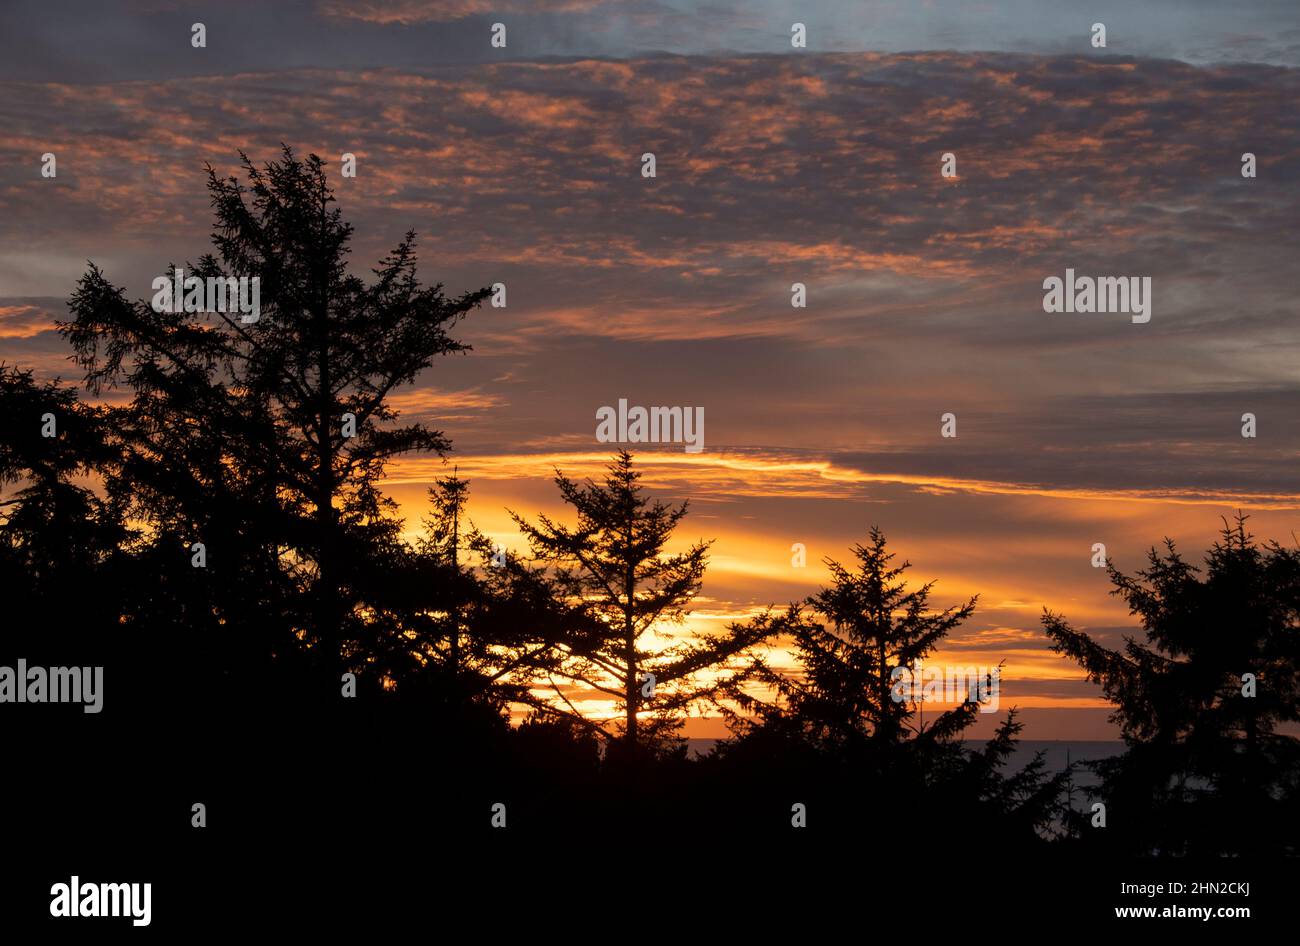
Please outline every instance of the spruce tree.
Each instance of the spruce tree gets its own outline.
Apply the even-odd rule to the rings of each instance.
[[[377,485],[390,459],[414,451],[443,454],[450,444],[441,433],[417,423],[398,424],[388,397],[445,354],[467,350],[448,331],[489,294],[487,288],[452,298],[418,280],[414,233],[409,233],[364,280],[347,267],[352,227],[343,220],[319,156],[300,160],[285,146],[281,158],[260,168],[241,153],[246,184],[208,168],[216,252],[184,268],[198,278],[245,277],[260,279],[260,318],[247,324],[237,312],[158,312],[146,301],[131,301],[92,264],[69,302],[72,317],[60,327],[71,342],[92,394],[123,385],[133,393],[130,404],[113,410],[112,422],[125,456],[106,481],[111,495],[131,501],[133,517],[181,549],[194,540],[205,543],[218,623],[246,635],[265,625],[258,656],[266,660],[299,649],[331,673],[325,684],[336,687],[339,668],[364,669],[369,597],[383,592],[364,585],[366,559],[392,550],[399,526]]]
[[[470,483],[454,474],[440,479],[428,490],[429,512],[423,520],[423,532],[414,546],[385,566],[386,592],[384,600],[391,633],[383,665],[401,698],[414,698],[436,706],[447,725],[485,714],[505,715],[510,705],[539,706],[534,690],[540,672],[554,664],[554,645],[578,618],[565,607],[544,573],[491,541],[476,528],[466,512]]]
[[[971,722],[978,705],[968,701],[937,715],[922,731],[914,701],[894,699],[894,668],[913,668],[931,653],[938,642],[973,614],[977,598],[939,612],[930,610],[929,599],[934,582],[909,589],[902,576],[911,563],[894,564],[883,533],[873,526],[867,545],[857,544],[852,549],[858,565],[853,571],[831,558],[824,561],[834,581],[777,621],[781,632],[792,637],[793,653],[802,671],[796,678],[761,665],[757,677],[774,691],[775,700],[769,702],[739,694],[744,709],[762,720],[798,722],[804,741],[827,750],[849,752],[868,743],[887,747],[922,732],[929,741],[953,736]]]
[[[1271,542],[1261,546],[1246,530],[1246,517],[1239,515],[1207,552],[1203,570],[1187,561],[1168,538],[1162,550],[1150,549],[1147,567],[1130,577],[1108,562],[1113,594],[1122,597],[1141,624],[1142,636],[1126,635],[1122,648],[1112,649],[1048,611],[1042,621],[1055,650],[1076,662],[1114,705],[1111,719],[1120,726],[1127,751],[1093,766],[1102,775],[1101,798],[1107,805],[1107,832],[1085,832],[1091,842],[1118,846],[1131,853],[1219,854],[1300,853],[1300,741],[1280,728],[1300,721],[1300,551]]]
[[[512,512],[536,559],[548,566],[556,592],[582,617],[557,644],[557,664],[546,673],[554,698],[548,710],[579,721],[588,729],[613,738],[630,754],[655,753],[677,748],[677,734],[688,711],[738,683],[747,672],[742,656],[769,633],[765,627],[732,625],[720,634],[683,636],[673,630],[685,620],[690,603],[700,591],[710,542],[698,541],[678,553],[665,552],[670,538],[687,514],[689,501],[675,507],[648,497],[629,453],[622,450],[609,466],[603,482],[576,483],[557,471],[555,481],[564,500],[577,514],[576,524],[568,527],[541,514],[535,524]],[[618,706],[618,720],[597,720],[577,711],[566,691],[572,687],[605,695]]]
[[[919,838],[932,829],[933,812],[941,810],[950,821],[993,826],[1008,833],[1006,842],[1031,845],[1053,830],[1065,775],[1049,776],[1041,752],[1017,773],[1003,772],[1022,727],[1012,709],[982,748],[968,748],[961,736],[975,721],[981,706],[975,680],[961,703],[922,719],[923,703],[897,685],[896,669],[912,670],[914,688],[923,686],[916,673],[943,638],[972,616],[978,597],[939,611],[929,604],[934,581],[910,588],[903,576],[911,563],[896,561],[881,530],[873,526],[867,543],[853,546],[856,568],[825,558],[833,583],[780,614],[767,614],[754,622],[787,643],[797,665],[793,672],[756,659],[752,685],[732,689],[728,719],[736,738],[719,750],[723,762],[748,777],[765,777],[805,798],[818,792],[839,800],[828,803],[861,815],[860,828],[870,833],[879,829],[871,813],[884,807]]]

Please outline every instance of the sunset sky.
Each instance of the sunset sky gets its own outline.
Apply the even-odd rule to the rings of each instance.
[[[551,475],[598,476],[612,449],[595,438],[597,409],[619,403],[704,407],[704,452],[668,445],[636,450],[652,492],[694,504],[678,539],[717,539],[691,628],[704,629],[809,595],[827,578],[822,556],[843,560],[876,523],[944,607],[979,593],[979,610],[934,661],[985,664],[1006,660],[1000,703],[1025,709],[1027,739],[1111,738],[1103,702],[1074,666],[1049,652],[1038,622],[1044,605],[1115,643],[1135,625],[1090,557],[1098,541],[1127,572],[1166,534],[1196,560],[1237,508],[1257,536],[1292,544],[1300,527],[1300,335],[1295,326],[1300,231],[1300,13],[1294,3],[1003,2],[995,12],[966,2],[622,2],[483,0],[444,2],[86,2],[51,5],[18,0],[0,16],[0,359],[68,380],[79,378],[52,326],[89,259],[140,299],[157,276],[210,250],[204,162],[234,174],[239,148],[259,163],[276,157],[280,141],[327,159],[345,217],[356,226],[352,260],[362,274],[409,229],[418,230],[423,277],[458,292],[504,281],[509,306],[476,311],[458,331],[474,352],[440,362],[393,402],[404,414],[442,428],[456,447],[448,463],[414,456],[392,468],[387,485],[415,529],[428,485],[455,465],[471,482],[474,523],[514,548],[523,547],[505,509],[564,516]],[[1152,277],[1151,322],[1120,314],[1044,313],[1042,281],[1069,268],[1084,274]],[[793,22],[808,25],[808,49],[790,48]],[[342,153],[357,155],[356,179],[337,176]],[[507,49],[489,46],[492,23],[507,24]],[[690,735],[721,735],[717,721],[694,720]],[[790,307],[793,282],[807,284],[807,309]],[[956,414],[957,438],[940,438],[940,415]],[[190,47],[191,23],[206,24],[207,48]],[[41,178],[42,153],[57,155],[58,178]],[[1240,175],[1242,152],[1257,155],[1258,178]],[[958,178],[940,176],[942,153],[956,154]],[[1106,23],[1107,48],[1090,46],[1092,23]],[[808,567],[791,567],[791,544],[806,544]],[[1244,412],[1257,415],[1258,437],[1240,436]],[[642,153],[656,154],[657,177],[641,177]]]

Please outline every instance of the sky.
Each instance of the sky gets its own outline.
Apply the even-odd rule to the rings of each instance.
[[[933,660],[1004,666],[1000,704],[1023,709],[1028,739],[1113,737],[1097,688],[1049,648],[1038,621],[1045,606],[1115,645],[1136,625],[1092,561],[1094,542],[1130,573],[1166,535],[1197,560],[1228,516],[1241,509],[1259,538],[1296,541],[1300,373],[1295,295],[1300,191],[1300,8],[1293,3],[1133,2],[602,2],[554,0],[35,3],[18,0],[0,14],[0,359],[75,381],[65,345],[51,328],[88,260],[142,299],[156,276],[209,250],[204,163],[234,174],[240,148],[259,163],[276,157],[281,141],[338,167],[343,152],[357,155],[357,177],[335,181],[361,273],[411,229],[418,231],[423,277],[456,292],[505,282],[507,306],[476,311],[458,331],[473,352],[440,362],[394,401],[402,412],[443,429],[473,492],[471,518],[506,545],[523,548],[506,511],[564,515],[551,476],[599,476],[613,446],[596,441],[596,411],[619,403],[704,408],[704,451],[668,444],[635,450],[655,495],[693,503],[679,540],[715,539],[703,593],[684,632],[704,631],[811,594],[876,524],[942,607],[979,593],[978,611]],[[1043,279],[1066,273],[1151,277],[1151,321],[1139,325],[1124,313],[1044,312]],[[441,460],[413,456],[394,466],[386,483],[414,529]],[[690,735],[721,735],[716,720],[692,720]],[[806,24],[807,48],[791,47],[791,24]],[[57,178],[40,177],[45,152],[57,155]],[[806,285],[807,307],[791,307],[791,284]],[[205,23],[207,48],[190,45],[194,22]],[[1256,155],[1257,177],[1242,177],[1243,152]],[[492,24],[506,25],[506,48],[491,46]],[[1256,415],[1257,437],[1240,436],[1245,412]],[[941,437],[941,416],[955,415],[957,437]],[[1107,47],[1091,46],[1095,22],[1106,24]],[[656,177],[641,175],[645,152],[656,155]],[[940,174],[943,154],[955,155],[956,177]],[[793,544],[806,546],[807,566],[792,565]]]

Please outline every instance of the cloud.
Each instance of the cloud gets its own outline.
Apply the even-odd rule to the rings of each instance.
[[[1283,118],[1300,85],[1294,71],[1242,66],[1199,69],[1176,63],[927,53],[683,59],[669,56],[629,62],[509,63],[419,71],[301,72],[176,80],[165,85],[14,86],[9,93],[32,103],[2,148],[8,169],[0,179],[0,210],[30,223],[20,244],[83,259],[111,228],[122,250],[137,258],[160,239],[196,236],[189,222],[206,214],[198,176],[206,160],[225,170],[237,145],[266,158],[283,139],[334,158],[347,149],[358,155],[360,171],[340,194],[372,256],[409,224],[424,231],[424,250],[452,271],[509,266],[526,291],[547,304],[530,323],[555,329],[557,311],[601,308],[602,319],[584,318],[583,330],[689,338],[688,320],[668,318],[656,330],[652,313],[690,307],[718,312],[695,322],[696,333],[815,333],[814,325],[864,318],[889,328],[921,302],[954,330],[1041,341],[1043,324],[1003,326],[971,318],[970,304],[1037,311],[1042,277],[1072,264],[1082,272],[1139,264],[1158,281],[1157,322],[1172,331],[1171,291],[1184,296],[1179,326],[1216,319],[1207,307],[1243,297],[1228,280],[1246,275],[1252,311],[1283,319],[1287,300],[1272,281],[1249,278],[1283,264],[1294,240],[1297,122]],[[808,283],[813,302],[797,319],[775,307],[795,279]],[[30,157],[48,147],[61,154],[59,180],[34,178]],[[1247,183],[1238,175],[1238,153],[1249,145],[1259,152],[1261,179]],[[641,178],[638,156],[648,149],[658,157],[658,178]],[[554,287],[583,272],[584,303]],[[939,155],[958,155],[958,181],[939,177]],[[69,117],[55,142],[41,114]]]
[[[453,391],[424,387],[418,387],[394,392],[389,396],[386,403],[401,414],[399,421],[404,422],[413,418],[428,417],[440,421],[468,420],[478,412],[508,408],[508,401],[503,395],[484,392],[479,390],[459,390]]]
[[[823,0],[798,11],[783,0],[290,0],[269,4],[247,0],[65,0],[54,18],[42,0],[6,0],[6,29],[0,33],[0,75],[41,81],[82,82],[167,79],[188,76],[266,72],[305,67],[420,69],[431,62],[465,64],[554,57],[575,59],[636,58],[660,52],[689,55],[782,53],[793,57],[832,52],[941,51],[1103,57],[1115,55],[1177,59],[1201,65],[1243,61],[1290,66],[1300,65],[1300,32],[1288,0],[1254,0],[1226,5],[1213,0],[1091,0],[1087,19],[1108,24],[1108,47],[1095,50],[1073,0],[1004,0],[992,5],[954,0]],[[190,26],[198,20],[208,27],[207,52],[190,47]],[[503,21],[510,28],[508,49],[491,47],[489,27]],[[797,19],[807,26],[808,49],[798,51],[790,46],[792,22]]]
[[[532,15],[548,13],[568,13],[589,10],[600,5],[603,0],[323,0],[317,7],[324,16],[354,19],[380,24],[404,24],[451,21],[477,15],[526,13]]]
[[[0,238],[0,284],[58,300],[92,258],[136,296],[169,264],[208,251],[203,162],[230,172],[236,146],[268,159],[285,139],[334,161],[346,149],[358,155],[358,177],[337,180],[342,208],[357,227],[358,269],[416,227],[425,276],[459,289],[507,282],[509,308],[478,311],[462,327],[475,355],[437,365],[437,389],[490,400],[411,404],[441,418],[460,449],[479,453],[590,448],[593,411],[626,395],[635,403],[703,405],[707,444],[789,452],[940,491],[953,482],[1075,494],[1289,503],[1287,439],[1300,432],[1293,294],[1286,276],[1300,247],[1300,120],[1289,105],[1300,92],[1300,71],[1249,65],[1198,67],[1167,61],[930,52],[518,62],[405,70],[307,70],[145,83],[7,85],[7,99],[28,103],[0,145],[0,214],[22,223]],[[1043,313],[1041,280],[1066,270],[1152,276],[1152,322],[1136,327],[1124,316]],[[49,147],[59,154],[59,178],[40,179],[34,157]],[[961,419],[957,441],[939,442],[936,418],[949,410]],[[1238,430],[1243,412],[1259,416],[1261,437],[1243,442]],[[642,178],[638,157],[648,149],[658,156],[658,177]],[[1259,157],[1258,179],[1240,177],[1240,152]],[[957,154],[959,179],[940,177],[940,154]],[[808,286],[807,308],[790,307],[792,282]],[[12,331],[34,331],[27,310]]]
[[[1153,488],[1129,487],[1074,488],[867,469],[860,458],[825,458],[767,453],[757,449],[722,449],[703,454],[688,454],[657,449],[640,451],[636,456],[648,484],[657,488],[687,492],[698,501],[711,498],[768,497],[819,499],[851,499],[869,494],[869,487],[885,485],[935,495],[958,493],[980,496],[1018,496],[1096,502],[1170,503],[1182,506],[1221,506],[1244,502],[1258,509],[1300,510],[1300,491],[1251,494],[1238,490],[1221,492],[1172,486]],[[458,462],[468,477],[483,479],[549,478],[557,468],[570,478],[603,478],[610,454],[595,450],[584,452],[505,454],[458,457]],[[440,458],[411,458],[396,460],[388,476],[389,483],[432,481],[444,464]]]
[[[28,304],[10,305],[0,304],[0,338],[31,338],[53,329],[54,318],[50,312],[41,306]]]

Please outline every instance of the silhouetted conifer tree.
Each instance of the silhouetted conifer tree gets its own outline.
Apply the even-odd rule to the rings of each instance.
[[[7,418],[5,436],[0,439],[0,587],[4,588],[6,631],[0,639],[0,656],[34,658],[40,653],[82,658],[101,656],[108,650],[106,635],[117,630],[124,586],[130,584],[128,548],[133,539],[122,504],[95,492],[92,475],[115,456],[105,432],[105,411],[80,402],[74,389],[55,383],[37,383],[30,372],[0,363],[0,416]]]
[[[1049,778],[1040,754],[1022,771],[1006,777],[1001,770],[1021,729],[1012,710],[982,750],[967,750],[959,737],[975,720],[980,707],[973,690],[966,701],[921,720],[918,701],[896,689],[895,668],[916,671],[943,638],[973,614],[977,598],[943,610],[932,609],[929,600],[934,581],[910,589],[902,576],[911,564],[895,564],[883,533],[873,526],[867,545],[855,544],[856,569],[826,558],[834,582],[781,615],[765,615],[756,622],[789,641],[798,668],[793,672],[757,659],[753,679],[766,689],[734,688],[727,715],[738,738],[721,750],[739,765],[767,764],[775,784],[783,775],[807,798],[818,783],[865,812],[884,805],[919,835],[935,827],[931,822],[937,811],[949,822],[1017,826],[1022,844],[1051,829],[1063,777]],[[918,674],[912,685],[923,686]]]
[[[488,295],[487,289],[447,299],[440,285],[424,286],[417,279],[414,235],[409,233],[365,281],[346,268],[352,229],[342,218],[318,156],[299,161],[286,146],[280,159],[260,169],[241,153],[248,184],[207,171],[216,222],[212,239],[218,252],[186,268],[194,277],[247,277],[260,279],[260,318],[245,324],[238,312],[158,312],[147,301],[131,301],[92,264],[69,302],[72,318],[60,328],[72,343],[92,393],[123,384],[134,393],[131,403],[110,413],[124,456],[106,479],[111,497],[131,502],[131,514],[155,534],[180,544],[204,542],[217,623],[251,639],[242,657],[281,658],[294,651],[309,653],[332,671],[326,685],[335,687],[340,667],[364,673],[370,634],[368,598],[383,593],[363,580],[377,572],[364,561],[394,551],[398,524],[377,484],[389,459],[413,451],[446,452],[448,440],[422,424],[397,425],[387,398],[441,355],[466,350],[447,331]]]
[[[619,747],[633,754],[647,749],[651,754],[677,749],[676,735],[689,708],[738,682],[747,671],[738,658],[767,635],[764,627],[731,625],[725,633],[684,638],[672,633],[672,626],[684,621],[690,601],[698,594],[706,566],[709,543],[701,541],[674,555],[664,552],[672,533],[688,512],[688,502],[676,507],[646,497],[631,456],[624,450],[615,457],[603,482],[577,483],[558,473],[555,480],[562,496],[578,515],[571,528],[540,515],[535,525],[512,513],[537,559],[551,566],[550,578],[563,600],[584,617],[556,644],[559,659],[548,675],[558,708],[589,728],[619,739]],[[612,727],[579,712],[569,699],[571,686],[605,695],[616,703],[622,719]]]
[[[1171,540],[1149,552],[1148,567],[1129,577],[1107,563],[1114,594],[1123,598],[1141,622],[1145,640],[1126,635],[1122,649],[1111,649],[1050,611],[1042,619],[1054,649],[1076,661],[1116,707],[1111,719],[1120,725],[1127,752],[1092,765],[1104,779],[1096,798],[1107,805],[1107,828],[1081,830],[1088,843],[1122,848],[1131,853],[1218,854],[1255,852],[1300,853],[1300,740],[1277,729],[1300,719],[1300,552],[1273,542],[1260,546],[1245,529],[1246,517],[1240,515],[1206,554],[1204,571],[1183,559]]]
[[[453,476],[440,479],[429,491],[430,513],[424,519],[424,530],[415,547],[386,567],[387,601],[394,605],[390,654],[384,663],[400,695],[417,694],[444,708],[447,723],[481,710],[503,716],[509,704],[539,704],[532,691],[542,670],[555,665],[555,644],[582,616],[566,607],[542,570],[530,567],[515,555],[495,545],[474,526],[465,512],[469,482]]]
[[[910,590],[901,578],[909,563],[894,565],[882,531],[873,527],[868,545],[854,545],[857,568],[853,571],[829,558],[824,561],[833,576],[833,585],[818,592],[777,622],[782,632],[792,637],[794,655],[803,672],[796,678],[762,665],[758,679],[776,691],[774,702],[741,697],[744,709],[754,714],[757,722],[796,721],[807,743],[835,752],[850,751],[869,742],[889,746],[919,733],[929,740],[949,739],[971,722],[978,706],[970,701],[935,716],[922,732],[916,723],[917,707],[913,701],[894,699],[892,673],[896,667],[912,668],[927,657],[942,638],[973,614],[976,598],[961,606],[934,613],[928,606],[933,582]]]

